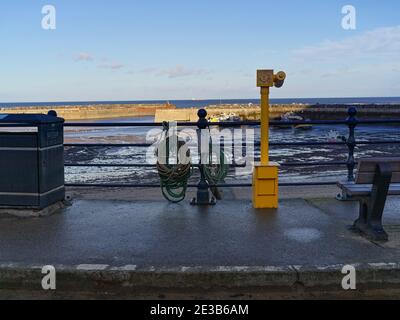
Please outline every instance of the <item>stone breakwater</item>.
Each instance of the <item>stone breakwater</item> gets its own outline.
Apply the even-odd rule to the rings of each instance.
[[[276,119],[289,112],[300,114],[307,118],[314,120],[322,120],[326,119],[339,120],[348,117],[348,108],[352,106],[356,107],[358,111],[358,117],[362,119],[375,118],[395,118],[400,119],[400,105],[323,105],[288,104],[290,105],[271,105],[270,110],[271,118]],[[240,117],[243,120],[260,120],[260,109],[259,105],[239,105],[211,105],[206,107],[209,117],[218,117],[222,115],[226,115],[233,114]],[[198,120],[197,113],[198,109],[192,108],[182,109],[160,111],[156,111],[155,122],[170,121],[194,122]]]
[[[175,105],[169,104],[102,104],[98,105],[82,105],[60,106],[42,106],[6,108],[1,108],[0,113],[15,114],[46,114],[50,110],[55,110],[59,116],[67,120],[85,120],[106,119],[130,117],[155,116],[157,110],[163,112],[176,109]]]

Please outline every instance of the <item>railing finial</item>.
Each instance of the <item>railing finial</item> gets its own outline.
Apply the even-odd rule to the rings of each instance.
[[[56,111],[55,110],[52,110],[48,111],[48,116],[52,116],[57,117],[58,115]]]
[[[356,107],[353,106],[348,108],[348,112],[349,118],[354,118],[356,117],[358,112]]]
[[[199,118],[198,121],[198,128],[201,129],[206,129],[208,127],[207,112],[205,109],[200,109],[197,114]]]

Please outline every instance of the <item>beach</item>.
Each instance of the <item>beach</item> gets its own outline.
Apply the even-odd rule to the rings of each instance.
[[[280,163],[329,161],[334,162],[347,160],[348,150],[345,145],[329,145],[330,142],[338,141],[337,136],[348,136],[348,127],[339,125],[313,126],[312,130],[304,131],[291,129],[282,131],[278,128],[271,128],[271,142],[302,142],[306,141],[327,142],[326,146],[271,147],[271,159]],[[126,168],[66,167],[66,183],[128,183],[136,181],[143,183],[155,183],[159,181],[159,177],[155,168]],[[66,163],[113,164],[148,163],[146,159],[149,148],[133,147],[122,148],[118,147],[68,147],[65,151]],[[146,138],[148,131],[153,128],[138,127],[84,128],[69,127],[65,128],[65,143],[150,143]],[[333,181],[342,180],[347,177],[347,166],[327,165],[329,166],[281,167],[281,182],[318,181]],[[397,131],[393,130],[393,126],[387,125],[363,125],[356,128],[356,137],[358,141],[399,139],[400,126]],[[399,152],[396,145],[370,145],[366,146],[358,146],[355,151],[357,158],[371,156],[390,156]],[[251,182],[251,172],[239,176],[232,168],[226,182],[232,181]],[[118,122],[154,122],[154,117],[141,117],[110,120]],[[259,142],[259,127],[251,127],[255,133],[256,142]],[[260,157],[259,148],[255,148],[255,158]],[[193,153],[196,146],[192,146]],[[198,181],[194,177],[193,182]]]

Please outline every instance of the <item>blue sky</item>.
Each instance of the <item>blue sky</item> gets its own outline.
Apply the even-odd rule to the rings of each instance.
[[[149,1],[123,0],[56,0],[50,1],[2,0],[0,4],[0,102],[116,100],[235,98],[258,98],[258,90],[255,86],[255,73],[257,68],[270,68],[287,71],[288,78],[284,88],[272,90],[272,98],[389,96],[400,96],[400,0],[303,1],[295,0],[278,1],[260,0],[153,0]],[[57,30],[42,30],[42,7],[47,4],[54,5],[57,11]],[[357,9],[357,30],[342,29],[342,7],[349,4]]]

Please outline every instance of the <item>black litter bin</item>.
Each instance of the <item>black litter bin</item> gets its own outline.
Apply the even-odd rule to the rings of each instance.
[[[5,124],[6,128],[0,126],[0,207],[10,207],[43,209],[65,198],[64,176],[63,119],[52,115],[30,114],[12,115],[0,114],[0,124]]]

